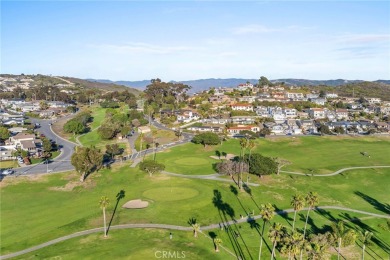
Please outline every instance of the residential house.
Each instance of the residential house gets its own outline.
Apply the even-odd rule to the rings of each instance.
[[[66,108],[71,105],[66,103],[65,103],[61,101],[48,101],[47,104],[52,108]]]
[[[7,126],[16,125],[24,125],[24,119],[8,119],[4,120],[5,119],[1,120],[1,124],[4,125],[9,125]]]
[[[232,110],[237,111],[253,111],[254,108],[252,104],[244,103],[235,103],[237,104],[232,104],[231,106]]]
[[[314,119],[320,119],[325,118],[326,114],[324,109],[320,108],[310,108],[309,112],[309,116]]]
[[[15,147],[13,146],[0,146],[0,161],[5,160],[10,160],[14,158],[12,155],[12,154],[15,149]]]
[[[324,96],[327,98],[338,98],[338,94],[334,93],[328,93]]]
[[[177,115],[177,120],[178,122],[182,122],[187,123],[195,120],[199,120],[200,118],[198,114],[190,110],[185,110],[181,112],[181,113]]]
[[[310,100],[313,99],[315,99],[319,98],[319,94],[313,93],[308,93],[307,95],[306,93],[306,98]]]
[[[14,135],[20,133],[24,131],[27,131],[27,128],[19,127],[11,127],[13,128],[9,128],[8,131],[12,134]]]
[[[346,109],[337,109],[335,110],[336,116],[336,118],[340,120],[341,119],[347,119],[348,117],[348,110]]]
[[[20,148],[23,150],[27,151],[31,154],[37,154],[39,149],[38,149],[41,144],[41,140],[37,139],[36,138],[34,134],[20,133],[17,134],[17,135],[9,137],[8,144],[15,146],[16,148]]]
[[[255,101],[257,98],[257,96],[242,96],[244,97],[240,97],[239,100],[238,98],[239,102],[246,102],[251,103],[255,102]]]
[[[151,132],[151,130],[149,126],[142,126],[138,127],[138,132],[141,134],[143,134]]]
[[[390,129],[390,125],[386,122],[376,122],[374,123],[375,129],[376,127],[379,131],[384,132],[388,132]]]
[[[271,117],[271,114],[270,114],[268,109],[265,107],[257,107],[255,110],[256,114],[260,117]]]
[[[317,129],[313,121],[313,120],[308,119],[306,120],[298,120],[297,123],[298,127],[300,127],[301,128],[303,132],[310,133],[317,133]]]
[[[231,123],[236,124],[243,125],[247,125],[254,124],[257,117],[255,116],[232,116],[231,119]]]
[[[380,104],[381,102],[381,98],[365,98],[366,101],[370,104]]]
[[[254,85],[250,83],[246,83],[244,84],[239,84],[237,88],[239,91],[244,91],[249,89],[252,90],[254,86],[252,86]]]
[[[239,134],[241,133],[239,132],[246,130],[254,132],[258,132],[260,131],[260,127],[255,125],[238,125],[236,126],[227,128],[227,131],[229,135],[233,136]]]
[[[321,106],[325,105],[326,101],[326,99],[322,98],[316,98],[314,99],[310,99],[310,102],[314,103],[318,105],[323,105]]]
[[[197,132],[207,132],[222,133],[224,128],[220,127],[204,126],[190,126],[192,127],[188,127],[187,130]]]
[[[285,108],[284,107],[283,112],[286,118],[296,118],[297,116],[297,110],[293,108]]]

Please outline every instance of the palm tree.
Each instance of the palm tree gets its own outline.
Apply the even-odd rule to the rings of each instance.
[[[269,203],[265,204],[262,204],[260,208],[261,208],[260,211],[261,217],[263,221],[263,226],[260,243],[259,252],[259,260],[260,260],[261,256],[263,239],[264,239],[264,232],[266,224],[274,217],[275,213],[275,208]]]
[[[192,225],[194,236],[195,237],[197,237],[197,235],[200,230],[200,225],[197,223],[193,223]]]
[[[295,256],[299,254],[299,253],[302,249],[304,244],[304,239],[302,234],[296,231],[292,231],[291,235],[287,232],[283,238],[283,246],[281,250],[282,254],[288,254],[288,259],[291,259],[291,254],[295,259]]]
[[[304,239],[306,236],[306,231],[308,220],[309,215],[310,211],[311,210],[317,205],[318,205],[319,200],[318,198],[318,194],[315,192],[310,192],[306,195],[305,200],[309,207],[308,208],[305,224],[304,229],[304,235],[303,233]],[[301,253],[300,259],[302,259],[302,255],[303,251]]]
[[[242,179],[243,163],[244,163],[243,159],[245,151],[245,150],[248,146],[249,143],[247,138],[244,138],[240,139],[240,144],[241,148],[240,155],[240,168],[238,184],[239,188],[242,189],[242,183],[241,185]]]
[[[302,195],[298,194],[297,194],[293,196],[291,200],[291,206],[293,206],[294,210],[294,217],[292,229],[293,231],[295,226],[296,216],[297,212],[301,210],[304,206],[304,197]]]
[[[271,260],[274,259],[275,251],[275,249],[277,245],[277,243],[281,241],[283,236],[285,232],[285,228],[282,224],[278,223],[274,223],[272,227],[269,230],[268,237],[271,241],[273,243],[273,247],[271,256]]]
[[[109,204],[109,200],[106,196],[102,196],[99,203],[100,207],[103,211],[104,225],[104,237],[107,237],[106,218],[105,210],[106,208]]]
[[[362,260],[364,260],[365,248],[367,244],[368,246],[371,242],[371,240],[373,233],[369,231],[365,231],[364,233],[360,231],[360,235],[362,242],[363,245],[362,250]]]
[[[354,241],[355,237],[355,233],[354,231],[349,229],[344,226],[344,222],[340,220],[336,221],[338,222],[332,222],[331,226],[332,230],[332,236],[337,240],[338,248],[338,260],[340,257],[341,248],[342,244],[342,240],[345,239],[351,241],[349,242]]]
[[[309,259],[316,260],[324,259],[324,256],[326,252],[330,245],[329,237],[329,233],[328,232],[324,234],[319,234],[311,236],[309,241],[306,247],[307,254],[307,258]]]
[[[218,238],[214,238],[215,250],[217,252],[219,252],[219,246],[222,242],[222,239]]]

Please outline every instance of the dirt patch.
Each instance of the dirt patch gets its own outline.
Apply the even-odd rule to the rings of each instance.
[[[47,189],[51,190],[58,191],[63,191],[67,192],[72,191],[76,188],[80,187],[81,188],[86,189],[94,187],[96,184],[95,182],[86,180],[87,181],[82,182],[78,181],[71,181],[66,184],[65,185],[65,186],[50,187]]]
[[[6,187],[10,185],[16,185],[20,183],[35,182],[48,182],[47,175],[45,174],[39,174],[35,175],[20,176],[8,176],[4,178],[3,179],[0,183],[0,188],[2,188]]]
[[[219,156],[221,157],[215,156],[211,156],[209,157],[217,160],[223,159],[224,160],[229,160],[234,158],[235,157],[237,156],[233,154],[228,154],[225,156]]]

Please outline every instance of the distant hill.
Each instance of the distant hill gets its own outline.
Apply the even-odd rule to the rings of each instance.
[[[64,79],[69,81],[73,83],[77,83],[87,88],[94,88],[101,89],[109,91],[122,91],[127,90],[132,93],[139,96],[140,90],[114,82],[107,80],[99,81],[88,79],[88,80],[76,78],[68,77],[61,77]]]
[[[197,92],[208,89],[211,87],[235,87],[240,84],[248,82],[254,84],[258,83],[258,79],[229,78],[225,79],[215,78],[208,78],[210,79],[205,79],[182,81],[172,81],[175,82],[180,82],[187,85],[191,86],[193,88],[189,91],[192,93]],[[279,79],[269,80],[272,82],[285,82],[286,85],[301,86],[317,86],[321,85],[332,86],[338,86],[358,82],[364,82],[361,80],[346,80],[342,79],[330,80],[318,80],[296,79],[286,78],[288,79]],[[136,81],[113,81],[102,79],[86,79],[89,81],[107,83],[113,83],[136,88],[143,89],[150,84],[150,80]],[[385,83],[386,79],[381,81]]]

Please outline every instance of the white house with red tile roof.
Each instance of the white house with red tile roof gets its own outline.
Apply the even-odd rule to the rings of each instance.
[[[227,128],[227,131],[229,135],[233,135],[241,133],[239,132],[241,131],[248,130],[246,131],[258,132],[260,131],[260,127],[256,125],[238,125],[236,126],[235,126]]]
[[[309,112],[309,116],[312,118],[316,119],[325,118],[326,116],[325,110],[322,108],[310,108]]]

